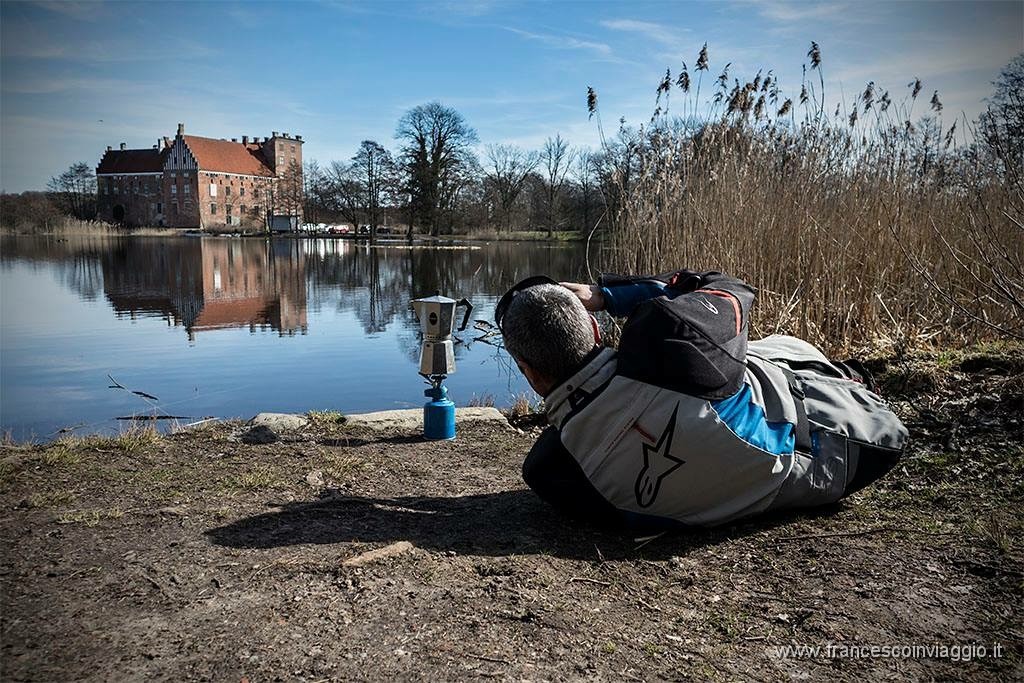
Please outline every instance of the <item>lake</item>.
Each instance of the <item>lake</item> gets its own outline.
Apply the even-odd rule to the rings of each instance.
[[[210,416],[247,418],[260,411],[295,412],[332,409],[348,413],[423,406],[426,383],[417,373],[421,336],[409,300],[438,293],[474,303],[472,319],[492,322],[496,300],[512,283],[531,274],[543,273],[559,279],[585,280],[584,248],[536,242],[495,242],[444,248],[385,244],[372,248],[341,239],[46,237],[3,237],[0,258],[0,427],[18,440],[54,438],[60,429],[73,428],[75,433],[113,432],[127,424],[116,417],[156,414],[181,416],[182,423]],[[456,334],[457,372],[446,381],[452,399],[460,406],[487,400],[506,407],[522,395],[538,400],[500,346],[500,339],[472,326]]]

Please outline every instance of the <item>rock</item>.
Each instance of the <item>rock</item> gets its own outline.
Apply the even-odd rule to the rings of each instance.
[[[302,415],[294,414],[264,412],[258,414],[247,423],[252,426],[265,426],[277,434],[284,432],[297,430],[305,427],[308,423],[308,418]]]
[[[325,482],[323,472],[320,470],[311,470],[306,476],[306,481],[313,489],[320,489],[325,486]]]
[[[273,443],[279,440],[278,436],[272,429],[265,425],[257,425],[244,432],[240,437],[242,442],[248,444],[268,444]]]
[[[414,547],[409,541],[399,541],[388,545],[362,553],[343,561],[342,565],[346,567],[359,567],[375,561],[399,555],[411,551]]]
[[[416,409],[393,410],[369,413],[346,415],[346,427],[355,428],[364,428],[383,431],[395,430],[402,431],[421,431],[423,426],[423,411],[420,407]],[[502,413],[493,407],[466,407],[456,409],[456,426],[465,425],[472,423],[490,423],[510,428],[508,421]]]
[[[167,506],[167,507],[158,508],[157,512],[160,514],[174,516],[186,516],[187,512],[184,507],[178,506]]]

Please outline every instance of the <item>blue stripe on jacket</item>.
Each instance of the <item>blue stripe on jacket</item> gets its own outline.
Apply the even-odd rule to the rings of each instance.
[[[793,425],[786,422],[768,422],[762,407],[753,401],[752,389],[745,383],[741,389],[729,398],[710,402],[720,418],[738,436],[748,443],[775,455],[790,454],[795,451],[795,437]]]

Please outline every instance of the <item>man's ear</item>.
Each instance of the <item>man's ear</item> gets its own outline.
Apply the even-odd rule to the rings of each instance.
[[[538,395],[545,397],[554,388],[550,380],[536,372],[528,363],[518,360],[517,365],[531,386]]]

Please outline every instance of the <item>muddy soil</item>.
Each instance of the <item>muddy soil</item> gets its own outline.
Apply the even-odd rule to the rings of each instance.
[[[250,446],[232,439],[237,424],[161,437],[144,434],[3,449],[0,497],[3,681],[188,679],[225,681],[444,680],[487,678],[515,680],[895,680],[918,679],[1021,680],[1024,633],[1024,364],[1019,353],[909,357],[874,365],[915,440],[909,456],[885,481],[831,508],[643,539],[625,537],[560,518],[521,484],[520,464],[537,431],[485,426],[463,429],[455,443],[427,443],[407,434],[357,433],[325,417],[280,443]],[[988,657],[964,650],[875,658],[847,648],[871,646],[985,646]],[[821,647],[817,655],[786,656],[784,646]]]

